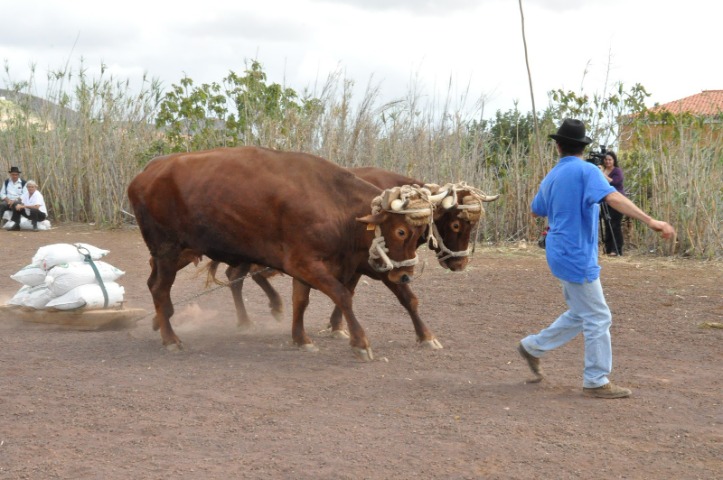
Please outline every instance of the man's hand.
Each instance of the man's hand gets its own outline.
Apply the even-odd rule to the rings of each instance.
[[[631,201],[620,193],[616,191],[607,195],[604,199],[612,208],[623,214],[641,221],[654,231],[661,232],[663,239],[673,238],[676,232],[672,226],[666,222],[657,220],[651,217],[645,213]]]
[[[647,224],[653,231],[661,232],[662,238],[667,239],[671,238],[675,236],[675,229],[671,225],[666,222],[653,219]]]

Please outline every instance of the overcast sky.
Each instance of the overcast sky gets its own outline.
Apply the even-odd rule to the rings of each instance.
[[[41,88],[48,71],[61,69],[66,63],[77,70],[82,59],[90,75],[104,63],[116,79],[127,79],[139,87],[142,74],[160,79],[165,87],[178,83],[185,74],[198,83],[219,82],[232,70],[241,75],[245,60],[257,59],[271,81],[300,91],[324,82],[329,74],[339,70],[362,91],[370,84],[379,85],[384,101],[404,97],[414,87],[428,98],[442,98],[449,90],[457,98],[469,87],[470,104],[483,97],[486,101],[485,114],[512,109],[517,101],[522,112],[531,110],[518,0],[216,0],[189,1],[3,0],[0,12],[0,56],[11,73],[3,72],[0,85],[29,78],[29,66],[35,65],[35,79]],[[538,110],[547,105],[547,92],[558,88],[591,94],[603,91],[606,83],[642,84],[652,94],[647,106],[670,101],[711,89],[723,89],[723,63],[721,59],[723,2],[712,0],[522,0],[534,92]]]

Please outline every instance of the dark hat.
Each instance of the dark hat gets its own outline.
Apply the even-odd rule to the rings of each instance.
[[[8,172],[9,173],[22,173],[17,166],[12,166]]]
[[[586,145],[590,144],[592,140],[586,136],[585,125],[581,120],[567,118],[563,121],[556,134],[550,134],[549,137],[563,144]]]

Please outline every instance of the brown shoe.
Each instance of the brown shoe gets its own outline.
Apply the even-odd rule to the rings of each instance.
[[[532,372],[535,376],[535,379],[528,380],[528,383],[536,383],[541,381],[544,377],[540,364],[540,359],[532,355],[525,349],[520,342],[518,345],[518,351],[522,357],[526,360],[529,367]]]
[[[600,387],[592,388],[583,388],[583,394],[590,397],[607,399],[624,398],[629,397],[632,393],[630,389],[625,388],[615,385],[612,383],[608,383]]]

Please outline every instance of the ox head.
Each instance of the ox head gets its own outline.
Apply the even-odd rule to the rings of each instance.
[[[448,184],[441,188],[435,185],[425,185],[433,192],[447,193],[437,204],[435,211],[434,222],[432,226],[433,234],[429,240],[429,247],[436,252],[437,259],[442,267],[455,271],[464,270],[469,260],[469,250],[471,235],[473,231],[485,214],[483,203],[496,200],[500,195],[489,196],[472,187],[461,182],[456,184]]]
[[[429,190],[415,186],[396,187],[386,190],[372,201],[372,214],[356,219],[367,224],[367,229],[376,232],[369,251],[369,264],[375,271],[386,274],[389,280],[395,283],[409,283],[413,279],[415,266],[417,262],[416,249],[433,219],[434,200],[430,198]]]

